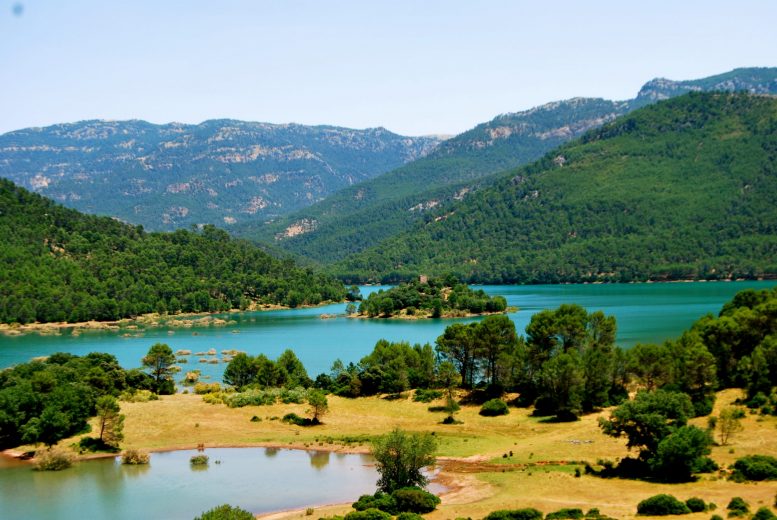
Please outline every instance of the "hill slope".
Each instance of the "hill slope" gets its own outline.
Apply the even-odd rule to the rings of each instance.
[[[641,109],[554,151],[534,164],[499,176],[494,185],[431,213],[423,223],[337,265],[335,271],[346,279],[395,278],[422,273],[435,274],[453,271],[465,279],[478,282],[532,282],[547,283],[573,281],[750,277],[777,274],[777,123],[777,99],[743,94],[690,94]]]
[[[199,233],[182,230],[171,233],[149,233],[106,217],[86,215],[64,207],[15,185],[7,180],[0,180],[0,323],[27,322],[110,320],[151,312],[182,311],[190,312],[215,311],[248,306],[253,302],[296,305],[344,298],[345,290],[338,281],[297,267],[291,262],[274,259],[247,242],[230,238],[225,232],[208,225]]]
[[[524,112],[503,115],[443,143],[428,156],[395,170],[341,191],[316,204],[281,218],[265,226],[256,221],[231,229],[235,234],[267,243],[273,242],[282,249],[325,263],[341,259],[348,255],[368,248],[424,219],[429,210],[465,196],[481,186],[492,182],[491,175],[538,159],[554,148],[639,107],[687,92],[701,90],[743,90],[755,93],[777,93],[777,68],[749,68],[736,70],[716,76],[690,81],[653,80],[644,85],[635,99],[621,102],[579,98],[547,104]]]
[[[383,129],[356,130],[327,126],[277,125],[229,120],[215,120],[196,125],[171,124],[156,125],[141,121],[91,121],[15,131],[0,136],[0,175],[69,206],[86,212],[110,215],[152,229],[172,229],[203,223],[225,226],[246,220],[262,220],[298,209],[322,199],[335,191],[393,169],[426,154],[440,142],[438,138],[413,138],[396,135]]]

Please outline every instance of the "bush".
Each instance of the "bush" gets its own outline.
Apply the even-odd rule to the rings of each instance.
[[[119,448],[107,444],[98,438],[90,437],[82,437],[77,445],[80,453],[103,451],[114,453],[118,452]]]
[[[390,514],[375,508],[371,508],[361,511],[354,511],[349,513],[345,515],[344,520],[391,520],[392,516]]]
[[[691,511],[686,504],[680,501],[672,495],[664,494],[659,494],[644,500],[639,503],[637,507],[637,515],[643,515],[656,516],[689,514]]]
[[[423,514],[434,511],[441,501],[438,497],[433,494],[419,488],[403,488],[393,491],[392,496],[396,504],[397,511],[402,512],[409,512]]]
[[[535,508],[525,508],[524,509],[508,510],[497,510],[487,515],[483,520],[542,520],[543,514]]]
[[[299,426],[312,426],[320,424],[320,420],[319,422],[318,419],[313,419],[301,417],[295,413],[291,412],[283,416],[282,421],[289,424],[293,424]]]
[[[710,520],[724,520],[722,516],[715,514],[710,517]]]
[[[408,512],[404,512],[399,514],[396,518],[396,520],[423,520],[422,516],[416,513]]]
[[[373,508],[389,513],[394,515],[398,513],[397,505],[392,495],[379,491],[372,495],[363,495],[351,506],[358,511],[362,511]]]
[[[774,514],[769,508],[765,507],[760,507],[752,518],[752,520],[773,520],[777,519],[777,515]]]
[[[278,395],[277,390],[249,390],[247,391],[230,395],[223,398],[223,402],[232,408],[248,406],[256,406],[271,405],[276,403]]]
[[[154,401],[159,399],[158,395],[148,390],[141,389],[141,390],[130,389],[125,391],[120,394],[119,399],[120,401],[129,402],[143,402]]]
[[[417,389],[413,398],[413,401],[418,402],[428,403],[434,400],[441,398],[443,395],[441,391],[432,389]]]
[[[203,455],[196,455],[191,457],[190,460],[190,464],[193,466],[204,466],[208,465],[209,461],[209,457],[207,455],[201,454]]]
[[[124,452],[121,457],[122,464],[131,465],[137,465],[148,464],[150,460],[149,454],[141,451],[133,449],[129,449]]]
[[[280,390],[279,397],[280,401],[285,404],[301,404],[307,400],[307,391],[301,387],[297,387],[293,389],[288,389],[284,388]]]
[[[691,512],[702,512],[706,510],[706,506],[705,501],[697,497],[692,497],[687,499],[685,503],[688,508],[689,508]]]
[[[740,497],[733,497],[727,506],[728,512],[729,510],[728,517],[735,517],[746,516],[749,512],[749,505]]]
[[[555,520],[566,519],[577,520],[582,519],[584,515],[582,510],[578,508],[564,508],[557,511],[550,513],[546,515],[545,520]]]
[[[73,459],[71,455],[62,451],[49,449],[41,452],[36,452],[35,459],[35,469],[41,471],[58,471],[70,468],[73,464]]]
[[[492,399],[485,402],[482,406],[479,414],[483,416],[494,416],[505,415],[509,413],[508,407],[506,403],[500,399]]]
[[[254,515],[246,510],[225,504],[206,511],[194,519],[197,520],[254,520]]]
[[[218,393],[221,391],[221,387],[218,382],[208,383],[199,382],[194,385],[194,393],[200,395]]]
[[[737,460],[734,465],[734,471],[743,477],[747,480],[759,481],[768,480],[777,480],[777,458],[771,456],[761,455],[753,455],[743,457]]]

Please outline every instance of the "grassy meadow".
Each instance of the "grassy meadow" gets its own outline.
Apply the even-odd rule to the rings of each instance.
[[[439,509],[426,517],[432,520],[453,519],[459,517],[481,518],[493,510],[509,508],[535,507],[546,513],[567,507],[578,507],[584,510],[597,507],[605,514],[618,518],[634,518],[638,501],[659,493],[670,493],[683,500],[695,496],[718,505],[715,512],[698,513],[684,517],[689,520],[708,519],[713,513],[726,517],[725,506],[733,496],[740,496],[749,502],[753,511],[761,506],[774,504],[777,487],[774,483],[733,483],[719,473],[702,475],[696,483],[662,484],[638,480],[606,479],[584,474],[584,462],[594,464],[601,459],[613,460],[626,456],[625,441],[602,435],[597,423],[599,417],[608,415],[609,410],[585,416],[579,422],[553,423],[530,415],[530,409],[511,408],[509,416],[483,417],[478,414],[479,406],[464,406],[455,416],[463,424],[441,425],[444,414],[431,412],[427,409],[442,402],[414,403],[409,392],[405,398],[391,400],[378,397],[351,399],[329,396],[330,412],[323,418],[324,424],[316,427],[299,427],[283,423],[279,418],[290,412],[306,415],[307,405],[282,404],[234,408],[204,403],[201,396],[189,394],[162,396],[160,400],[141,403],[122,403],[122,412],[126,415],[124,448],[162,450],[183,448],[257,445],[347,451],[367,451],[370,437],[382,434],[397,426],[405,430],[431,432],[438,440],[439,471],[437,481],[449,488]],[[723,468],[748,453],[777,456],[777,418],[748,415],[743,421],[744,430],[734,435],[727,446],[713,446],[711,456]],[[737,389],[719,392],[714,415],[742,394]],[[315,507],[313,518],[349,511],[349,504]],[[274,519],[306,517],[306,511],[292,511],[269,515]],[[706,427],[706,417],[693,420],[697,426]],[[59,443],[66,446],[78,439],[74,438]],[[575,470],[579,468],[583,475],[576,477]]]

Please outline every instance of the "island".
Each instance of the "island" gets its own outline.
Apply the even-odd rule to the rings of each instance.
[[[490,296],[481,289],[475,291],[452,276],[433,278],[422,275],[415,279],[387,290],[380,290],[369,295],[358,307],[351,305],[348,309],[349,316],[367,318],[390,318],[413,319],[459,317],[505,313],[508,309],[505,298],[501,296]]]

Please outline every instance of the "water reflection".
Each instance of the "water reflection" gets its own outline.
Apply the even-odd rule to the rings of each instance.
[[[331,452],[327,451],[308,451],[311,466],[318,470],[321,470],[329,464]]]
[[[273,458],[274,457],[278,454],[279,450],[279,448],[271,447],[267,447],[269,448],[265,448],[265,456],[269,458]]]

